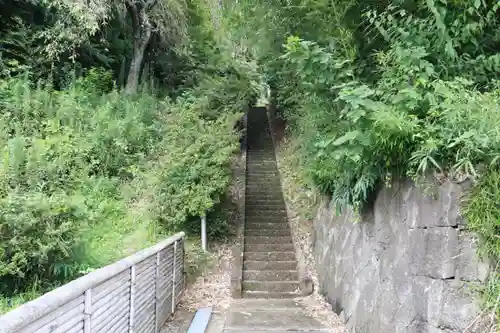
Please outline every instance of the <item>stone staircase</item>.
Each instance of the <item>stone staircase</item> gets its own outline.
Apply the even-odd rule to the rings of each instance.
[[[279,175],[276,162],[274,148],[269,126],[266,108],[254,108],[249,112],[247,126],[247,167],[246,190],[246,212],[245,217],[242,296],[246,298],[290,298],[298,296],[299,282],[294,247],[287,218],[286,208],[281,188]]]
[[[244,231],[244,239],[241,299],[233,299],[225,318],[223,333],[288,333],[292,332],[313,333],[327,333],[332,331],[311,314],[299,292],[300,283],[294,247],[287,218],[285,202],[282,193],[269,124],[265,108],[254,108],[249,112],[247,126],[247,149],[246,208]]]

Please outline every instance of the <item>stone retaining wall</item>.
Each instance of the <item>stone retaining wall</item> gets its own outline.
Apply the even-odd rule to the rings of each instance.
[[[335,216],[335,210],[329,207],[329,200],[325,197],[314,221],[314,250],[319,278],[319,288],[333,306],[335,311],[343,317],[350,331],[358,333],[392,332],[423,333],[482,332],[479,327],[467,327],[480,313],[471,284],[485,282],[489,273],[489,265],[477,259],[475,238],[464,230],[465,220],[459,215],[459,204],[465,190],[462,185],[447,182],[437,188],[437,198],[432,198],[425,195],[409,181],[400,181],[381,191],[370,209],[356,222],[352,212],[339,216]]]

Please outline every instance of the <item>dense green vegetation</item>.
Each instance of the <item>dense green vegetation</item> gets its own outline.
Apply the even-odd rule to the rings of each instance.
[[[175,231],[190,229],[193,220],[204,214],[215,215],[231,181],[230,161],[239,146],[233,125],[256,95],[256,67],[237,51],[224,35],[221,9],[216,1],[164,1],[91,1],[75,7],[72,1],[2,1],[0,19],[0,150],[0,313],[22,303],[55,286],[145,247]],[[215,216],[210,219],[210,235],[221,235],[227,228],[227,221]]]
[[[286,0],[274,1],[250,0],[233,7],[235,14],[234,28],[261,66],[281,116],[287,119],[292,135],[299,144],[300,162],[312,186],[331,196],[339,211],[347,207],[359,208],[372,199],[381,186],[395,178],[410,177],[418,181],[429,173],[459,181],[470,178],[480,182],[464,209],[472,229],[481,237],[481,252],[494,263],[499,261],[500,231],[500,208],[498,204],[498,168],[500,161],[500,118],[499,114],[500,92],[497,76],[500,71],[500,2],[484,0],[399,0],[377,1],[342,0]],[[498,281],[493,273],[491,280],[492,286],[486,293],[486,308],[500,310]]]
[[[249,101],[255,100],[258,84],[266,82],[281,116],[287,119],[299,154],[297,158],[306,179],[321,192],[331,195],[339,210],[363,207],[390,178],[407,177],[418,180],[432,173],[454,180],[472,179],[478,183],[464,208],[470,229],[480,235],[480,253],[496,263],[500,257],[500,210],[498,203],[500,148],[500,86],[496,76],[500,71],[500,3],[488,0],[398,0],[376,1],[346,0],[257,0],[235,1],[201,0],[94,0],[83,2],[63,0],[1,1],[2,9],[0,16],[0,110],[2,161],[0,165],[0,285],[3,296],[18,295],[20,300],[150,243],[168,232],[191,225],[188,221],[206,211],[215,211],[229,181],[229,160],[238,144],[232,126]],[[485,293],[485,308],[500,311],[498,279],[494,272]],[[225,226],[219,220],[215,232]]]

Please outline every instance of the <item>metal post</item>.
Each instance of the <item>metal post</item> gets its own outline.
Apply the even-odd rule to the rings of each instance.
[[[202,247],[203,251],[207,252],[207,244],[206,225],[206,216],[202,216],[201,219],[201,233]]]

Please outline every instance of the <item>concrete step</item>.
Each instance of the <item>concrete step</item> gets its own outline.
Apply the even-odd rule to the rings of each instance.
[[[254,222],[251,220],[247,220],[245,224],[245,231],[247,230],[251,231],[249,233],[245,232],[245,236],[285,236],[289,236],[291,233],[290,228],[287,222],[270,222],[266,223],[258,222]],[[257,232],[256,230],[263,230],[270,232],[264,235],[261,235],[261,232]],[[283,234],[287,232],[289,234]]]
[[[268,186],[264,185],[246,184],[245,189],[245,193],[248,199],[249,196],[251,199],[270,200],[278,200],[283,198],[283,194],[281,186]]]
[[[272,140],[271,137],[270,132],[266,130],[264,126],[269,126],[262,123],[258,123],[252,124],[249,123],[247,129],[251,134],[257,134],[250,137],[251,141],[254,142],[258,142],[263,141]]]
[[[248,271],[269,270],[273,269],[278,270],[297,270],[297,263],[294,259],[289,261],[244,261],[243,265],[243,269]]]
[[[247,173],[247,176],[253,176],[258,177],[256,176],[267,177],[279,177],[279,172],[277,169],[276,171],[272,171],[258,172]]]
[[[277,292],[255,291],[249,291],[247,290],[242,292],[242,294],[243,298],[248,299],[290,299],[297,298],[299,295],[295,292]]]
[[[251,202],[260,201],[266,203],[264,202],[271,201],[280,201],[284,203],[283,195],[282,191],[281,193],[274,193],[270,194],[266,193],[252,193],[246,192],[245,202],[246,201]]]
[[[252,225],[265,223],[270,225],[271,224],[283,224],[287,226],[288,228],[288,220],[287,216],[284,215],[282,216],[271,218],[272,217],[254,216],[246,216],[246,225]],[[254,228],[254,226],[250,227],[251,226],[247,226],[250,228]],[[273,226],[268,226],[272,229]],[[278,228],[278,226],[274,226],[274,227]]]
[[[266,165],[272,163],[272,164],[277,165],[276,158],[274,154],[253,154],[252,152],[248,152],[250,153],[247,153],[247,161],[249,161],[246,166],[251,165],[260,165],[258,164],[263,163]]]
[[[245,205],[245,207],[250,208],[258,208],[264,210],[286,210],[286,208],[285,204],[281,203],[257,203],[252,201],[248,202],[246,200]]]
[[[250,210],[246,210],[246,214],[247,220],[249,220],[253,218],[265,218],[272,221],[282,221],[286,220],[287,216],[286,211],[268,211]]]
[[[251,204],[249,204],[245,203],[246,211],[251,212],[257,211],[258,212],[254,215],[267,215],[267,213],[278,212],[282,212],[282,213],[286,212],[286,206],[284,205],[270,205],[262,204],[260,207],[256,204],[249,203]]]
[[[258,190],[278,190],[281,194],[281,190],[282,188],[280,183],[271,184],[266,182],[267,181],[255,181],[253,182],[248,182],[246,183],[246,187],[247,189]]]
[[[231,311],[247,311],[267,309],[281,310],[285,310],[299,306],[300,307],[302,306],[300,302],[301,301],[289,299],[264,300],[252,299],[233,299],[231,303]]]
[[[251,128],[250,128],[247,133],[250,140],[248,142],[250,143],[250,147],[252,151],[260,151],[264,149],[268,149],[273,146],[272,145],[272,139],[270,134],[268,133],[263,132],[257,133],[253,132]],[[255,138],[255,136],[259,136],[261,138]]]
[[[240,332],[250,332],[259,330],[271,332],[281,331],[288,332],[312,332],[328,332],[318,319],[308,314],[307,310],[299,305],[285,309],[276,309],[264,306],[260,309],[244,310],[230,310],[226,322],[226,329],[240,329]]]
[[[255,205],[249,205],[245,204],[245,208],[248,213],[253,212],[251,213],[255,212],[255,214],[249,214],[251,215],[255,215],[270,214],[277,213],[281,214],[286,213],[286,208],[282,206],[267,206],[261,205],[263,206]]]
[[[247,185],[260,185],[260,186],[264,185],[269,187],[269,186],[281,188],[281,182],[279,176],[260,176],[262,175],[256,176],[248,176],[247,174]]]
[[[264,199],[260,199],[254,196],[250,197],[248,195],[245,199],[245,205],[260,205],[263,207],[267,206],[268,201],[271,205],[283,205],[283,207],[286,207],[285,203],[284,205],[283,197],[279,198],[272,198]]]
[[[240,328],[227,328],[221,333],[243,333],[241,332],[250,333],[291,333],[295,332],[306,333],[329,333],[330,331],[325,329],[317,330],[305,330],[301,328],[298,330],[292,330],[288,329],[284,330],[277,329],[269,330],[268,329],[262,330],[258,330],[260,329],[255,330],[251,328],[246,328],[243,330]]]
[[[272,165],[268,165],[266,166],[258,165],[247,165],[247,174],[260,173],[267,173],[278,172],[276,164]]]
[[[254,229],[254,228],[250,229],[246,228],[244,232],[245,237],[254,236],[291,236],[291,232],[290,229],[282,228],[284,229],[260,229],[258,228]]]
[[[286,281],[298,281],[298,274],[296,270],[276,270],[273,269],[269,270],[243,270],[243,280],[246,281],[267,281],[265,282],[277,281],[281,282]]]
[[[257,188],[252,184],[248,185],[247,183],[245,187],[246,199],[251,200],[283,200],[283,193],[281,189],[281,185],[280,187],[275,187],[273,191],[266,190],[266,191],[261,190]]]
[[[247,152],[247,161],[250,161],[250,164],[254,164],[252,163],[258,164],[262,161],[264,163],[277,163],[276,160],[274,153],[260,154],[255,154],[251,152]]]
[[[281,183],[279,177],[280,176],[274,176],[264,177],[260,176],[250,177],[247,176],[247,183],[246,181],[247,186],[263,187],[270,188],[268,187],[280,188],[281,190]]]
[[[272,166],[277,167],[277,163],[275,159],[271,157],[271,158],[266,159],[262,158],[250,158],[250,156],[247,160],[247,168],[250,167],[257,167],[262,166],[267,167]],[[251,156],[251,154],[248,155]]]
[[[284,244],[245,244],[244,249],[245,252],[281,252],[294,251],[294,248],[293,243],[288,243]]]
[[[248,196],[256,197],[260,197],[262,199],[273,199],[277,200],[283,198],[283,191],[281,190],[281,186],[279,187],[266,187],[250,185],[247,184],[245,188],[245,194]]]
[[[244,251],[244,262],[249,261],[292,261],[296,260],[294,251],[280,251],[258,252]]]
[[[248,189],[252,190],[256,190],[259,192],[273,192],[282,193],[282,189],[280,184],[279,183],[275,184],[272,184],[264,182],[253,182],[251,183],[247,182],[246,187],[247,191]]]
[[[274,154],[262,155],[258,155],[254,154],[251,152],[247,152],[247,167],[250,166],[258,166],[262,165],[267,166],[272,165],[277,166],[276,158]]]
[[[270,198],[270,199],[261,198],[256,196],[251,196],[253,197],[249,197],[245,198],[245,204],[248,205],[259,205],[264,207],[265,206],[275,206],[280,205],[284,207],[286,207],[284,200],[280,198],[281,199],[274,199]]]
[[[298,281],[274,281],[270,282],[266,281],[259,281],[243,280],[242,284],[243,290],[248,291],[253,291],[276,292],[287,292],[291,293],[294,292],[298,292],[299,288],[299,284]]]
[[[278,170],[276,169],[275,171],[271,171],[257,172],[259,171],[253,172],[248,172],[247,175],[248,176],[252,178],[260,177],[267,178],[277,178],[277,180],[280,180],[280,174]]]
[[[257,166],[251,165],[247,165],[247,175],[250,174],[260,174],[269,173],[267,174],[273,173],[277,173],[277,167],[276,165],[272,165],[262,166],[263,165]]]
[[[245,244],[293,244],[293,241],[291,235],[289,236],[271,236],[267,235],[265,236],[245,236],[244,238]]]
[[[260,205],[255,204],[249,203],[251,204],[246,203],[245,206],[247,211],[254,211],[256,210],[262,212],[268,212],[272,213],[273,212],[286,212],[286,207],[283,205],[264,205],[266,204]]]
[[[258,205],[262,207],[273,206],[278,206],[287,207],[282,199],[277,199],[261,200],[257,199],[254,197],[251,198],[246,198],[245,201],[245,205],[249,205],[251,206]]]
[[[289,229],[289,225],[287,219],[284,218],[279,220],[274,221],[270,221],[267,219],[247,219],[245,224],[245,228],[250,229]]]
[[[253,214],[253,212],[247,212],[249,213],[246,217],[246,222],[251,223],[281,223],[288,224],[287,214],[283,213],[279,215],[271,215],[265,216]]]
[[[247,157],[248,155],[249,159],[271,159],[275,160],[277,158],[276,157],[273,150],[268,148],[267,149],[263,149],[255,150],[257,149],[252,149],[247,152]]]

